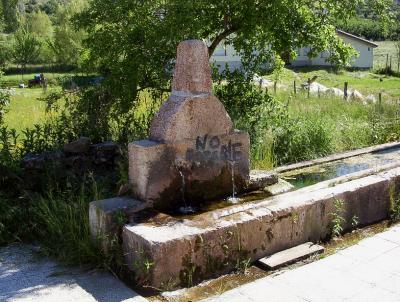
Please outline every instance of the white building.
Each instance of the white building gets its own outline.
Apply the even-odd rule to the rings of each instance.
[[[359,53],[358,57],[352,60],[351,67],[367,69],[373,67],[373,54],[374,48],[378,47],[378,45],[372,42],[357,36],[345,32],[337,29],[337,35],[347,43],[353,46],[354,49]],[[241,58],[240,56],[231,45],[224,45],[221,42],[210,59],[211,62],[216,64],[220,69],[224,69],[227,64],[230,69],[241,68]],[[315,58],[309,58],[308,54],[311,48],[305,47],[298,50],[297,58],[289,63],[292,66],[298,67],[311,66],[332,66],[332,63],[328,62],[329,52],[326,51],[318,54]]]

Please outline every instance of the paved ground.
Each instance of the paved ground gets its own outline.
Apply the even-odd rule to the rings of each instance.
[[[37,257],[31,247],[20,245],[12,245],[0,250],[0,301],[5,301],[9,302],[13,301],[52,302],[91,302],[95,301],[104,302],[142,302],[148,301],[137,295],[137,294],[111,275],[105,272],[84,272],[80,270],[62,267],[47,259]]]
[[[317,302],[341,301],[358,302],[400,302],[400,225],[387,231],[366,239],[357,244],[316,262],[283,272],[278,275],[266,277],[224,293],[220,296],[207,299],[206,302],[283,302],[287,301],[292,302],[304,301]],[[29,246],[13,245],[0,250],[0,301],[28,301],[91,302],[95,301],[106,302],[142,302],[147,301],[106,272],[85,272],[75,269],[64,268],[51,261],[37,257]]]
[[[396,226],[387,231],[366,239],[333,255],[307,265],[280,274],[276,276],[270,276],[242,286],[227,292],[218,297],[214,297],[206,300],[208,302],[252,302],[256,301],[265,302],[295,302],[299,301],[326,302],[332,301],[367,302],[394,302],[400,301],[400,226]]]

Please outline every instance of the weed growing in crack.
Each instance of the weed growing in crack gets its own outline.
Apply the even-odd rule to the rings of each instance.
[[[389,189],[389,216],[392,222],[396,222],[400,221],[400,195],[398,195],[396,196],[395,190],[395,186],[393,185],[391,185]]]
[[[344,201],[340,199],[335,199],[334,202],[334,212],[331,213],[332,219],[331,224],[332,222],[332,237],[340,237],[342,232],[343,232],[343,224],[345,221],[344,217],[343,219],[344,205]]]

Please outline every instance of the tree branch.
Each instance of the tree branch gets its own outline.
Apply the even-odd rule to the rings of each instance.
[[[216,48],[222,40],[229,36],[231,34],[237,31],[238,30],[234,27],[232,27],[225,29],[223,32],[216,36],[216,37],[212,43],[208,48],[209,56],[210,57],[212,56]]]

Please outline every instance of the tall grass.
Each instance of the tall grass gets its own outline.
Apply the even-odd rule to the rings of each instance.
[[[49,181],[49,190],[44,194],[36,194],[24,195],[16,200],[0,198],[0,206],[2,210],[0,214],[0,245],[15,241],[29,241],[38,243],[41,247],[40,251],[45,255],[53,257],[66,264],[70,264],[110,269],[114,271],[116,268],[115,261],[122,256],[113,252],[105,253],[97,242],[91,237],[89,222],[89,203],[93,200],[97,200],[105,197],[105,192],[90,173],[82,182],[82,186],[60,189]]]
[[[35,224],[34,229],[36,237],[40,242],[42,250],[46,255],[53,256],[67,263],[98,265],[103,262],[102,254],[92,240],[90,233],[89,224],[88,205],[89,199],[84,191],[75,195],[69,196],[61,196],[50,193],[46,196],[40,197],[35,201],[35,205],[32,209],[32,216]]]
[[[295,96],[287,92],[280,92],[276,96],[280,102],[287,105],[287,118],[268,129],[264,129],[268,139],[259,139],[252,143],[252,162],[254,168],[268,168],[273,166],[307,160],[334,153],[392,141],[400,140],[400,107],[397,101],[385,100],[380,104],[365,104],[360,101],[346,101],[341,98],[327,97],[313,97],[309,98],[304,94],[299,93]]]

